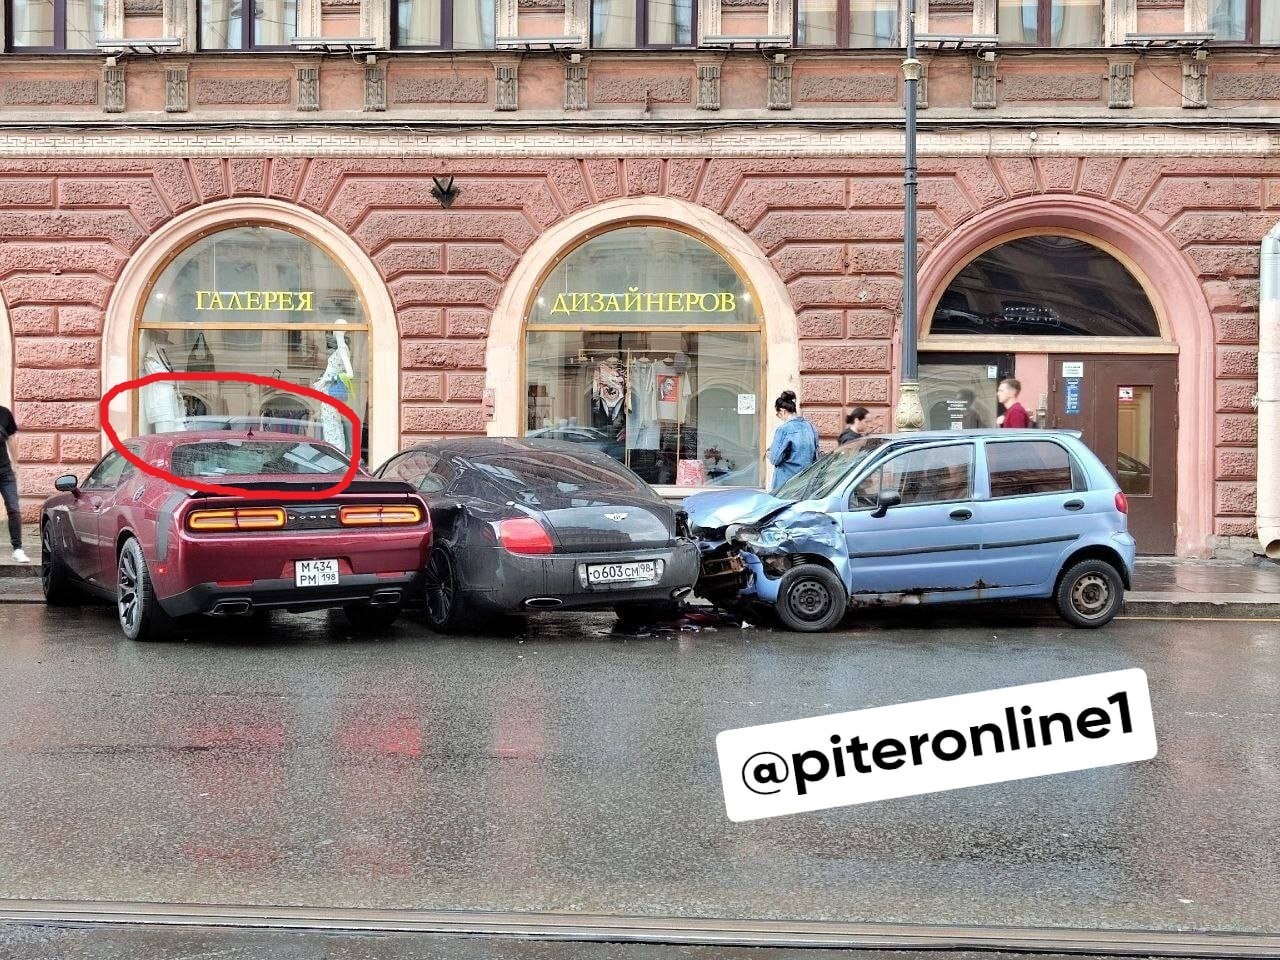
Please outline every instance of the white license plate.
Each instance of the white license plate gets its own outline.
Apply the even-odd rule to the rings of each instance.
[[[295,584],[299,587],[315,587],[339,585],[339,571],[337,559],[318,559],[316,560],[300,560],[295,562]]]
[[[589,585],[652,581],[657,578],[657,562],[650,560],[586,565],[587,581]]]

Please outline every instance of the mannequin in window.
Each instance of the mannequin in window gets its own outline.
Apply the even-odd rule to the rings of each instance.
[[[144,418],[152,433],[174,432],[183,429],[185,404],[175,380],[167,380],[148,384],[142,387]],[[143,358],[142,370],[143,376],[175,372],[166,349],[170,345],[169,332],[164,330],[150,330],[149,335],[150,346]]]
[[[354,373],[345,333],[341,331],[326,332],[326,347],[329,351],[325,371],[311,386],[344,403],[349,403],[354,391]],[[346,453],[350,452],[344,423],[345,419],[332,404],[321,404],[320,416],[323,440]]]

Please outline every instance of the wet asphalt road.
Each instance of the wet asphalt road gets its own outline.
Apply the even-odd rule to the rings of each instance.
[[[7,960],[122,960],[282,960],[534,960],[836,960],[853,956],[858,960],[939,960],[937,951],[840,951],[823,949],[731,948],[727,947],[533,941],[513,938],[462,937],[404,934],[352,934],[228,929],[142,928],[129,926],[100,928],[56,927],[0,927],[0,946]],[[945,953],[946,960],[1104,960],[1100,957],[1075,954],[1024,954],[961,951]]]
[[[525,635],[455,640],[402,624],[387,642],[348,640],[340,617],[282,617],[272,633],[219,629],[193,642],[140,646],[121,639],[106,608],[58,611],[35,605],[4,605],[0,621],[0,897],[462,909],[1000,925],[1280,932],[1280,630],[1277,623],[1126,621],[1092,633],[1057,624],[1001,625],[1002,612],[938,622],[903,615],[823,637],[733,629],[642,638],[614,635],[611,617],[561,617],[535,623]],[[741,824],[725,818],[713,740],[722,729],[1135,666],[1149,675],[1161,750],[1155,761]]]

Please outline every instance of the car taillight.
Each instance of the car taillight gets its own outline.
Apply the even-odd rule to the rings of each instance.
[[[542,555],[551,554],[554,550],[554,545],[549,534],[537,521],[531,518],[516,518],[500,521],[498,528],[500,542],[511,553],[530,555]]]
[[[279,529],[285,527],[286,515],[284,509],[277,507],[245,507],[241,508],[209,509],[196,510],[187,515],[186,524],[189,530],[197,532],[238,531]]]
[[[420,507],[412,504],[397,504],[393,505],[360,505],[344,506],[339,509],[339,521],[344,526],[410,525],[420,523],[423,518],[423,512]]]
[[[1118,512],[1127,515],[1128,509],[1128,503],[1126,494],[1122,491],[1118,491],[1115,496],[1115,507]]]

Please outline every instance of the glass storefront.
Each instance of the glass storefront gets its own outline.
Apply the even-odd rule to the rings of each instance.
[[[265,226],[242,226],[207,235],[179,252],[153,283],[142,314],[136,354],[137,376],[163,372],[233,372],[254,374],[318,390],[350,406],[367,424],[369,385],[368,329],[365,309],[349,276],[327,253],[308,240],[284,230]],[[135,408],[138,433],[167,432],[180,429],[272,430],[324,439],[349,453],[353,446],[350,423],[331,406],[285,390],[226,380],[203,382],[161,382],[141,388]]]
[[[623,462],[651,484],[689,486],[728,485],[758,486],[761,482],[762,382],[761,325],[756,301],[744,279],[712,247],[678,230],[656,226],[623,227],[585,241],[561,259],[543,283],[529,313],[525,345],[525,410],[523,423],[525,434],[587,444]]]

